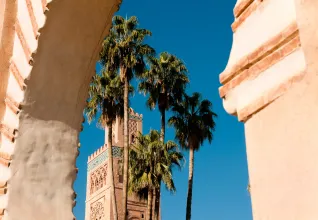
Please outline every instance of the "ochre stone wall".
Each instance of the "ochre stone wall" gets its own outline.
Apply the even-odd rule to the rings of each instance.
[[[78,154],[78,134],[81,130],[82,114],[87,96],[88,86],[91,78],[94,73],[95,65],[103,37],[107,35],[113,14],[118,8],[120,0],[0,0],[0,121],[0,216],[7,220],[65,220],[73,220],[72,209],[76,202],[73,186],[77,171],[75,161]]]
[[[233,32],[233,45],[228,64],[224,72],[220,74],[220,81],[223,85],[219,90],[225,109],[229,114],[236,115],[240,121],[245,122],[245,132],[253,214],[254,220],[282,220],[286,219],[305,220],[313,220],[318,219],[318,187],[318,140],[317,136],[318,122],[318,27],[317,0],[242,0],[237,2],[234,10],[235,20],[232,26]]]

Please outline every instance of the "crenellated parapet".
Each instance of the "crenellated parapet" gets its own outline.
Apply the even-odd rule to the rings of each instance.
[[[129,117],[130,119],[134,119],[137,120],[142,121],[143,117],[143,115],[141,114],[136,113],[132,108],[129,108]]]
[[[107,145],[105,143],[105,145],[99,148],[93,153],[88,157],[88,163],[87,161],[88,167],[88,172],[89,172],[94,169],[94,168],[107,161],[108,157]],[[122,154],[122,148],[117,146],[113,146],[112,149],[112,153],[114,158],[121,158]]]
[[[88,162],[86,163],[89,163],[97,157],[102,153],[106,151],[107,147],[107,145],[104,145],[102,146],[95,151],[88,157]]]

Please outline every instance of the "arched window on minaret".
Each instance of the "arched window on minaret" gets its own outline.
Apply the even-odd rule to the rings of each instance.
[[[99,178],[99,188],[100,190],[103,186],[103,175],[101,174]]]
[[[94,192],[94,185],[95,183],[93,175],[91,175],[90,182],[90,194],[93,194]]]
[[[99,188],[99,182],[98,177],[96,177],[95,182],[95,190],[93,191],[97,191]]]
[[[103,180],[103,184],[106,185],[107,175],[107,170],[108,166],[106,163],[102,169]]]

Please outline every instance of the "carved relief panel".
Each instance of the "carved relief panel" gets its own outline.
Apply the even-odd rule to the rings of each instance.
[[[104,205],[102,201],[98,201],[96,202],[91,205],[90,214],[90,220],[104,220],[105,218]]]
[[[98,168],[90,174],[90,194],[92,194],[100,189],[105,186],[106,186],[107,173],[107,169],[108,167],[107,163]]]

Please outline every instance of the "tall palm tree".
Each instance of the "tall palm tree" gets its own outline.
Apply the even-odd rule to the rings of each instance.
[[[189,167],[188,190],[187,197],[186,216],[186,220],[191,220],[191,208],[192,198],[193,180],[194,158],[194,151],[198,150],[205,140],[208,140],[211,144],[213,137],[213,133],[215,129],[215,123],[214,119],[218,116],[212,111],[212,103],[208,100],[201,100],[201,95],[198,93],[193,93],[193,95],[189,96],[185,94],[182,102],[175,104],[172,109],[174,114],[168,121],[169,125],[175,126],[176,134],[176,138],[179,142],[182,147],[189,150]]]
[[[135,76],[140,76],[146,69],[145,58],[154,54],[155,50],[143,42],[147,36],[151,36],[151,32],[148,30],[138,28],[138,19],[134,16],[127,19],[120,16],[114,16],[113,18],[112,27],[109,34],[104,41],[102,50],[100,54],[102,63],[108,63],[109,68],[118,70],[122,81],[124,84],[124,164],[123,187],[123,211],[124,219],[127,219],[127,201],[128,183],[129,137],[128,123],[129,119],[129,88],[131,79]]]
[[[98,123],[103,129],[106,125],[108,132],[108,140],[107,144],[108,152],[109,164],[108,162],[109,169],[111,193],[111,197],[113,206],[113,216],[114,220],[118,220],[117,206],[114,183],[113,166],[112,143],[112,125],[116,118],[117,117],[121,117],[123,113],[123,97],[122,84],[118,75],[114,72],[109,72],[104,70],[101,75],[96,74],[93,78],[89,90],[89,98],[87,106],[85,110],[89,122],[90,122],[97,117],[98,113],[101,113],[98,119]]]
[[[186,86],[189,81],[187,74],[187,69],[184,63],[179,59],[177,57],[166,52],[164,52],[159,55],[159,58],[153,57],[149,58],[150,69],[144,73],[141,81],[139,85],[139,90],[149,95],[146,105],[153,110],[157,104],[161,115],[161,141],[164,141],[165,131],[165,112],[170,109],[171,105],[175,102],[180,100]]]
[[[149,94],[148,99],[146,103],[149,108],[153,110],[157,105],[161,115],[161,134],[160,132],[161,141],[164,142],[165,136],[165,125],[166,121],[165,117],[166,111],[168,111],[173,103],[180,100],[186,86],[189,81],[187,74],[187,69],[184,63],[179,59],[177,57],[166,52],[164,52],[159,55],[159,58],[153,57],[149,58],[150,69],[144,73],[141,81],[139,85],[139,90],[145,94]],[[154,213],[155,217],[154,218],[155,220],[159,219],[160,199],[160,187],[153,192],[153,199],[155,202]]]
[[[130,167],[129,171],[130,175],[129,182],[129,186],[130,192],[136,192],[141,197],[145,198],[145,192],[147,192],[148,203],[147,220],[153,219],[152,214],[152,206],[153,192],[155,188],[159,187],[159,183],[162,181],[168,190],[173,192],[176,191],[172,176],[172,167],[175,165],[180,168],[182,160],[184,160],[183,155],[178,151],[178,147],[176,143],[169,141],[165,144],[161,141],[159,132],[152,129],[148,135],[139,135],[135,143],[130,151]]]
[[[137,138],[138,145],[137,145],[130,149],[129,160],[129,193],[137,193],[138,197],[143,199],[147,198],[147,207],[146,220],[152,220],[152,203],[153,195],[152,197],[153,190],[151,189],[155,188],[156,182],[153,164],[151,163],[152,155],[151,149],[149,146],[150,138],[146,136],[139,135]],[[147,196],[144,194],[147,193]]]

